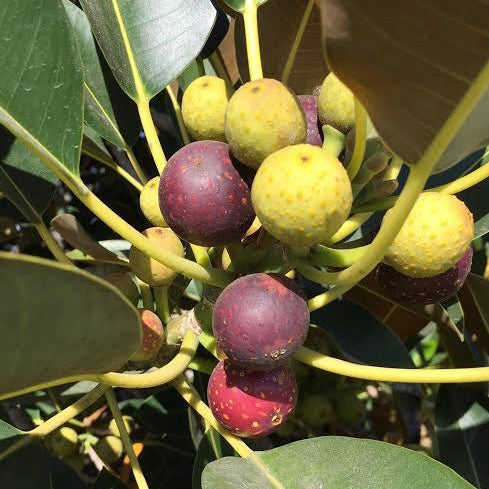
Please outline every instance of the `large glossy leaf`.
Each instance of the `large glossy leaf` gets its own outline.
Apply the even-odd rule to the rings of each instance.
[[[5,452],[10,446],[19,441],[21,437],[26,436],[22,431],[18,429],[4,421],[0,419],[0,454]]]
[[[0,127],[0,192],[12,202],[28,220],[34,223],[39,222],[40,218],[53,198],[58,180],[54,174],[19,140],[14,138],[5,128]]]
[[[284,2],[274,0],[267,3],[259,9],[258,16],[261,52],[264,76],[278,79],[280,80],[298,30],[307,8],[310,0],[297,0]],[[287,83],[297,94],[310,94],[314,88],[322,83],[328,71],[321,46],[321,34],[320,7],[314,2],[306,23],[305,29]],[[249,80],[244,27],[242,16],[236,20],[235,32],[236,52],[240,74],[244,80]]]
[[[98,49],[87,18],[84,12],[73,4],[70,0],[63,0],[68,16],[73,27],[81,57],[84,74],[84,122],[95,129],[99,135],[120,148],[124,148],[131,145],[136,139],[140,129],[140,123],[136,106],[121,89],[102,55]]]
[[[125,92],[135,101],[149,100],[179,75],[188,64],[198,55],[205,43],[215,21],[216,11],[210,0],[154,0],[150,3],[145,0],[81,0],[82,6],[89,20],[96,38],[117,80]]]
[[[61,461],[50,456],[41,445],[39,441],[36,440],[0,462],[0,487],[4,488],[21,489],[64,489],[68,488],[73,489],[86,489],[85,485],[77,474],[68,466]]]
[[[406,2],[402,0],[375,0],[367,2],[360,0],[322,0],[326,51],[329,66],[355,93],[367,109],[377,130],[388,146],[406,161],[416,163],[462,96],[489,58],[489,41],[487,31],[487,19],[489,15],[489,4],[475,0],[452,2],[441,0]],[[438,163],[438,170],[456,163],[474,150],[487,144],[489,132],[489,95],[488,91]]]
[[[236,489],[240,488],[253,489],[308,489],[312,488],[343,489],[425,489],[429,487],[448,489],[468,489],[474,487],[450,469],[423,454],[383,442],[368,440],[332,436],[315,438],[296,442],[257,454],[260,465],[252,460],[228,457],[213,462],[206,467],[203,474],[203,489]],[[267,477],[266,472],[275,478],[275,484]]]
[[[78,169],[82,129],[82,71],[78,52],[63,5],[60,0],[3,0],[0,4],[0,86],[0,123],[4,125],[33,151],[49,160],[71,179],[78,174]]]
[[[69,376],[109,371],[121,367],[140,342],[140,330],[138,312],[115,288],[87,273],[67,266],[29,256],[0,253],[0,331],[2,340],[0,344],[0,396],[39,384],[55,381]]]
[[[472,389],[456,385],[443,385],[438,392],[435,411],[435,429],[437,441],[437,453],[439,460],[448,465],[478,488],[485,489],[489,488],[489,467],[487,463],[486,455],[489,449],[489,399],[484,395]]]

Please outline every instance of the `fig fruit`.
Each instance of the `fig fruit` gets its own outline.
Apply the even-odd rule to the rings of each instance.
[[[306,143],[322,147],[323,141],[322,142],[321,131],[318,119],[318,97],[314,95],[299,95],[298,98],[301,105],[306,115],[307,129]]]
[[[162,323],[160,319],[156,314],[149,310],[143,309],[138,310],[140,316],[142,331],[142,339],[141,343],[135,352],[130,356],[130,360],[137,362],[144,362],[150,360],[156,356],[164,341],[165,337],[165,331]]]
[[[168,227],[168,226],[164,219],[159,206],[158,192],[160,177],[154,177],[146,183],[140,195],[140,208],[146,218],[153,226],[162,227]]]

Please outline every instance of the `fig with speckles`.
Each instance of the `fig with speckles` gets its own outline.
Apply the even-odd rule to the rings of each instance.
[[[77,450],[78,446],[78,435],[76,431],[72,428],[67,426],[63,426],[48,436],[46,440],[46,444],[58,455],[65,456],[69,456],[75,454]]]
[[[123,415],[122,417],[124,424],[125,427],[128,434],[131,434],[133,430],[135,425],[135,421],[133,417],[128,415]],[[108,427],[110,432],[114,435],[120,437],[120,432],[116,422],[115,419],[112,419],[109,424]]]
[[[162,227],[168,227],[168,226],[164,219],[159,206],[158,190],[159,186],[160,177],[154,177],[146,183],[140,195],[140,208],[146,218],[153,226]]]
[[[162,345],[165,339],[165,331],[162,323],[159,317],[151,311],[146,309],[138,309],[141,323],[142,335],[142,339],[141,343],[135,352],[131,355],[130,360],[137,362],[144,362],[150,360],[156,356]]]
[[[182,100],[182,115],[185,125],[192,137],[196,140],[215,140],[224,142],[226,141],[224,128],[225,114],[228,101],[228,96],[226,86],[224,80],[214,76],[209,76],[205,75],[192,81],[185,91]]]
[[[219,362],[213,371],[208,384],[208,395],[209,405],[216,419],[229,431],[240,437],[259,437],[264,436],[274,431],[286,421],[296,405],[298,390],[294,374],[288,366],[284,365],[267,372],[245,370],[227,360]]]
[[[314,95],[299,95],[298,98],[301,105],[306,115],[307,129],[306,143],[322,147],[323,141],[322,142],[321,131],[318,119],[318,97]]]
[[[307,144],[299,144],[282,149],[272,154],[266,159],[258,170],[252,186],[252,200],[254,209],[264,228],[274,237],[287,244],[312,246],[326,240],[336,232],[348,217],[352,204],[352,191],[351,184],[345,169],[335,156],[319,147]]]
[[[167,286],[171,284],[178,274],[173,270],[145,254],[133,245],[130,249],[129,256],[129,261],[131,269],[136,276],[144,282],[152,286]],[[153,227],[145,230],[142,234],[155,246],[170,252],[182,258],[185,254],[183,246],[179,238],[171,229],[160,227]]]
[[[123,447],[121,439],[117,436],[113,435],[109,435],[99,440],[95,446],[95,450],[98,455],[105,464],[110,465],[118,461],[122,455],[123,451]]]
[[[302,143],[306,140],[307,128],[305,114],[296,96],[283,84],[277,80],[265,78],[248,82],[240,87],[231,98],[226,109],[225,122],[225,133],[232,152],[240,162],[253,168],[258,168],[267,156],[277,150],[292,144]]]
[[[291,279],[275,274],[257,273],[247,275],[234,281],[224,289],[216,301],[213,312],[213,331],[218,345],[231,361],[245,368],[265,370],[287,362],[291,355],[301,347],[306,337],[309,324],[309,311],[302,292]]]
[[[334,73],[330,73],[325,78],[321,86],[318,99],[318,116],[322,125],[329,125],[346,134],[355,124],[355,119],[354,98],[353,94],[346,85],[339,80]]]
[[[464,256],[474,236],[474,224],[472,214],[463,202],[453,195],[445,195],[438,192],[423,192],[419,197],[399,232],[389,248],[384,258],[385,262],[403,274],[412,277],[432,277],[440,274],[452,267]],[[384,219],[388,219],[392,210],[386,213]]]
[[[159,202],[162,213],[169,226],[183,239],[193,244],[205,246],[217,246],[242,239],[255,217],[251,202],[249,187],[238,171],[238,164],[232,160],[228,144],[216,141],[198,141],[185,146],[170,158],[161,176],[159,191]]]
[[[410,277],[399,272],[388,265],[381,263],[377,268],[375,274],[378,282],[384,294],[398,302],[406,304],[431,304],[443,301],[455,295],[464,283],[471,268],[473,254],[473,250],[470,246],[469,248],[460,260],[446,271],[431,277]]]

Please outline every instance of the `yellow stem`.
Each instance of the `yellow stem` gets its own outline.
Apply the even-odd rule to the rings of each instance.
[[[489,61],[481,71],[445,122],[436,136],[432,141],[421,158],[411,169],[407,182],[392,211],[385,217],[380,230],[363,257],[356,263],[347,269],[336,273],[322,272],[305,263],[298,263],[297,269],[308,278],[317,282],[341,285],[356,283],[369,273],[382,259],[386,251],[399,231],[421,192],[436,163],[477,103],[489,84]]]
[[[87,155],[99,162],[110,168],[118,174],[134,187],[140,192],[142,191],[143,185],[135,179],[126,171],[121,167],[114,162],[107,158],[103,158],[102,156],[92,153],[89,150],[83,149],[83,152]],[[146,183],[146,180],[143,181]]]
[[[224,429],[218,422],[213,415],[210,409],[202,400],[199,395],[193,387],[187,383],[183,376],[179,376],[173,383],[174,386],[187,403],[211,426],[223,436],[223,437],[242,458],[250,458],[254,453],[241,439]]]
[[[153,288],[156,306],[157,313],[160,318],[165,325],[169,323],[171,319],[171,313],[169,308],[168,295],[168,286],[162,286],[160,287],[155,287]]]
[[[261,60],[259,40],[257,16],[257,7],[256,0],[246,0],[244,9],[242,13],[243,14],[245,30],[247,55],[250,76],[250,80],[255,80],[263,78],[263,74]]]
[[[192,244],[190,244],[193,253],[196,261],[198,264],[208,268],[212,266],[210,260],[208,253],[207,248],[200,246]]]
[[[137,279],[141,294],[142,301],[143,305],[143,308],[152,311],[154,311],[154,303],[151,288],[149,285],[139,279]]]
[[[28,432],[29,435],[35,437],[44,437],[65,424],[70,420],[78,415],[85,410],[101,397],[107,390],[109,386],[100,384],[75,402],[47,420],[39,426]]]
[[[486,164],[462,177],[454,181],[444,185],[431,189],[431,191],[436,191],[445,194],[454,194],[462,191],[475,185],[488,178],[489,178],[489,163]]]
[[[92,193],[90,192],[86,195],[75,192],[78,198],[98,217],[117,233],[147,255],[170,268],[189,277],[217,286],[225,286],[233,279],[233,275],[229,272],[222,270],[211,268],[206,268],[190,260],[178,256],[152,244],[150,240],[145,237],[114,212]]]
[[[420,383],[461,383],[484,382],[489,381],[489,367],[462,368],[446,369],[409,369],[381,367],[366,365],[361,365],[330,357],[304,347],[303,347],[295,353],[295,359],[301,362],[316,368],[341,375],[360,379],[387,382]]]
[[[388,168],[385,173],[383,179],[385,181],[393,180],[397,179],[402,168],[403,162],[397,155],[395,155],[390,163]]]
[[[138,177],[143,184],[143,185],[147,183],[147,178],[136,157],[132,150],[128,145],[124,149],[132,166]]]
[[[141,374],[126,374],[114,372],[102,374],[82,374],[63,378],[27,387],[14,392],[0,395],[0,400],[18,396],[30,392],[58,385],[85,380],[91,380],[97,382],[111,385],[115,387],[134,388],[145,388],[158,386],[170,382],[187,368],[195,353],[199,343],[198,337],[191,331],[187,331],[184,337],[178,354],[166,365],[156,370]]]
[[[215,358],[219,359],[217,351],[217,344],[215,338],[208,332],[204,330],[203,330],[199,337],[199,341],[202,346],[212,354]]]
[[[351,284],[350,285],[336,286],[308,300],[308,307],[311,312],[321,308],[332,302],[352,288],[355,285]]]
[[[298,50],[303,38],[304,33],[312,11],[314,4],[314,0],[309,0],[298,28],[293,43],[289,52],[285,66],[284,66],[281,78],[282,83],[287,84],[291,72],[296,59],[297,54]]]
[[[214,369],[216,365],[216,362],[214,361],[202,358],[195,358],[189,363],[188,368],[194,370],[210,375]]]
[[[183,120],[180,104],[179,104],[171,85],[167,85],[166,90],[172,104],[172,105],[180,132],[184,145],[190,144],[190,138]]]
[[[149,101],[143,98],[137,105],[144,132],[148,143],[149,148],[159,173],[161,174],[167,162],[155,127],[152,118],[150,110]]]
[[[109,389],[105,394],[108,404],[119,431],[121,440],[129,460],[138,489],[149,489],[149,488],[134,450],[129,434],[127,430],[119,407],[116,398],[112,389]]]
[[[332,236],[328,240],[327,244],[333,244],[338,242],[342,240],[353,233],[369,219],[374,213],[358,213],[349,218],[347,221],[345,221],[338,231]]]
[[[347,167],[347,172],[351,180],[354,179],[360,169],[364,157],[366,145],[367,125],[367,114],[365,109],[356,97],[354,98],[355,105],[355,138],[354,147],[351,159]]]
[[[56,241],[40,217],[40,220],[34,224],[39,234],[43,240],[47,247],[58,262],[63,263],[69,265],[73,265],[72,261],[66,256],[64,252]]]
[[[173,385],[189,405],[213,428],[220,434],[241,457],[249,460],[256,465],[258,469],[262,472],[275,489],[286,489],[275,477],[268,468],[252,450],[237,436],[224,429],[214,417],[210,409],[201,399],[197,391],[180,376],[175,381]]]

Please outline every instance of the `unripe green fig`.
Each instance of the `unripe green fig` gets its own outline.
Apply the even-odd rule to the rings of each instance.
[[[313,394],[308,396],[299,404],[298,411],[299,411],[298,415],[308,424],[313,427],[321,427],[327,424],[334,422],[336,418],[335,410],[332,401],[327,397],[321,394]]]
[[[321,86],[318,101],[318,116],[322,125],[329,125],[346,134],[355,124],[354,96],[347,86],[338,79],[335,74],[331,72],[324,80]]]
[[[305,114],[296,96],[283,84],[277,80],[265,78],[248,82],[239,88],[231,98],[226,109],[225,124],[226,138],[233,154],[240,162],[254,168],[258,168],[267,156],[276,151],[289,145],[305,142],[307,131]]]
[[[70,427],[64,426],[53,433],[48,437],[47,442],[48,446],[58,455],[67,457],[76,453],[78,445],[78,435],[76,431]]]
[[[131,269],[136,276],[144,282],[152,286],[166,286],[172,283],[177,275],[175,271],[169,268],[148,256],[132,245],[129,255],[129,261]],[[178,236],[169,228],[157,227],[153,227],[145,230],[142,234],[148,238],[154,246],[163,249],[181,257],[184,257],[184,248]]]
[[[474,224],[472,214],[462,201],[452,195],[446,195],[436,192],[423,192],[419,197],[400,231],[389,248],[384,258],[386,263],[405,275],[412,277],[430,277],[443,273],[457,263],[463,256],[469,247],[474,235]],[[392,211],[388,211],[383,219],[388,219]]]
[[[130,434],[133,430],[135,422],[133,417],[128,415],[123,415],[122,418],[128,434]],[[120,437],[120,432],[116,422],[115,419],[112,419],[109,424],[109,429],[112,434],[116,436]]]
[[[159,204],[158,189],[159,187],[160,177],[154,177],[146,183],[140,195],[140,208],[146,218],[153,226],[164,227],[168,227],[168,225],[165,221],[160,209]]]
[[[347,388],[339,392],[335,403],[337,419],[343,423],[350,424],[357,423],[363,419],[366,413],[366,407],[363,401],[358,398],[358,390],[354,388]]]
[[[162,323],[160,319],[156,314],[149,310],[143,309],[138,310],[140,316],[142,331],[142,339],[141,343],[135,352],[130,356],[130,360],[137,362],[145,362],[150,360],[157,355],[165,339],[165,331]]]
[[[103,279],[109,282],[120,290],[121,293],[132,303],[137,306],[139,299],[139,290],[136,284],[129,273],[119,273],[115,272],[107,275],[103,276]]]
[[[182,100],[182,115],[185,125],[192,137],[196,140],[214,140],[226,142],[224,127],[225,114],[228,101],[228,96],[226,86],[224,80],[214,76],[209,76],[205,75],[196,79],[186,88]]]
[[[106,465],[110,465],[118,461],[122,455],[123,451],[123,447],[122,442],[120,438],[114,435],[109,435],[99,440],[95,446],[95,450],[101,459]]]
[[[314,245],[326,240],[339,229],[349,215],[352,203],[352,190],[350,181],[344,167],[335,156],[319,147],[307,144],[299,144],[281,149],[268,156],[256,173],[252,188],[252,201],[254,209],[264,228],[273,236],[283,242],[292,245]]]

